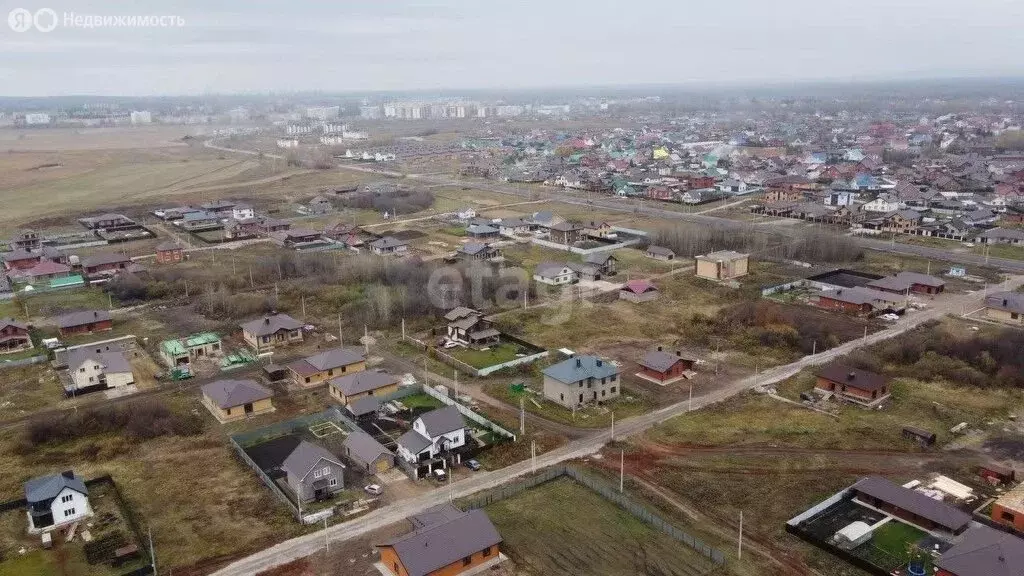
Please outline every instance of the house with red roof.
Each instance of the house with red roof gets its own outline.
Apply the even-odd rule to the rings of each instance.
[[[639,279],[629,281],[620,289],[619,296],[620,299],[636,303],[647,302],[657,299],[659,292],[656,286],[648,280]]]

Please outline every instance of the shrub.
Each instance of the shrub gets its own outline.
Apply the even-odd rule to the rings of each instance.
[[[105,434],[120,433],[130,440],[145,440],[167,435],[186,436],[199,435],[203,430],[203,420],[196,415],[173,412],[160,402],[153,400],[143,400],[116,406],[95,407],[65,414],[59,417],[37,418],[31,421],[24,432],[22,448],[29,448],[51,443],[58,443]],[[83,447],[83,455],[88,459],[97,458],[103,449],[91,443]]]

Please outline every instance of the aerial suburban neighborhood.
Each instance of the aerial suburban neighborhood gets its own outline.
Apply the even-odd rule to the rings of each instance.
[[[91,15],[12,9],[1,44],[15,57],[0,74],[0,430],[0,576],[470,576],[1021,576],[1024,567],[1024,89],[1013,56],[1021,53],[1021,13],[1010,1],[958,6],[868,3],[812,11],[798,2],[565,6],[419,4],[210,7],[234,27],[176,5],[160,17],[106,14],[101,0]],[[61,29],[44,35],[50,12]]]

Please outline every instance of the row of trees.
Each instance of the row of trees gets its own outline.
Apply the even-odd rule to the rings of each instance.
[[[434,204],[435,198],[432,192],[424,190],[400,188],[396,190],[382,191],[363,191],[345,195],[340,199],[340,203],[345,207],[358,209],[384,211],[394,215],[408,214],[418,212],[428,208]]]
[[[749,229],[737,231],[705,226],[683,225],[659,230],[654,236],[652,243],[670,248],[681,256],[690,257],[719,250],[733,250],[786,259],[824,263],[837,263],[862,260],[865,252],[850,238],[818,230],[802,230],[791,236],[773,232],[754,231]]]

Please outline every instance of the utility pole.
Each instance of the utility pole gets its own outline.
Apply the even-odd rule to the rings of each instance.
[[[369,344],[368,329],[367,325],[364,324],[364,347],[365,355],[369,355]]]
[[[536,444],[535,440],[531,440],[531,472],[536,474]]]
[[[864,341],[866,341],[868,333],[868,328],[865,324],[864,331],[864,338],[863,336]]]
[[[325,553],[329,553],[329,537],[327,532],[328,526],[328,519],[326,516],[324,519]]]
[[[458,399],[459,393],[458,370],[456,369],[454,371],[453,369],[454,376],[455,396],[456,402]]]
[[[156,576],[157,572],[157,566],[152,536],[152,530],[149,526],[148,531],[149,550],[151,559],[151,568],[154,576]]]
[[[523,435],[525,434],[525,403],[524,405],[525,399],[522,397],[520,397],[520,434]]]
[[[814,339],[812,345],[812,356],[815,355],[816,355],[816,339]]]
[[[614,424],[615,422],[614,412],[611,412],[611,440],[613,440],[614,442],[615,436],[615,428]]]
[[[188,282],[186,278],[184,281],[185,289],[185,294],[187,300],[189,297],[189,293]]]
[[[742,544],[743,522],[743,512],[740,510],[739,530],[738,541],[738,560],[742,559]]]
[[[304,322],[306,319],[306,314],[305,299],[304,295],[300,295],[301,309],[302,315]]]
[[[693,385],[691,381],[689,384],[689,390],[688,403],[687,412],[692,411],[692,395]]]
[[[250,265],[248,268],[248,272],[250,283],[250,288],[254,288],[254,281],[253,277],[252,268]]]
[[[338,331],[339,347],[343,345],[343,339],[342,318],[340,312],[338,315]]]
[[[406,337],[406,333],[405,318],[403,317],[401,321],[401,326],[402,340],[405,341]]]

